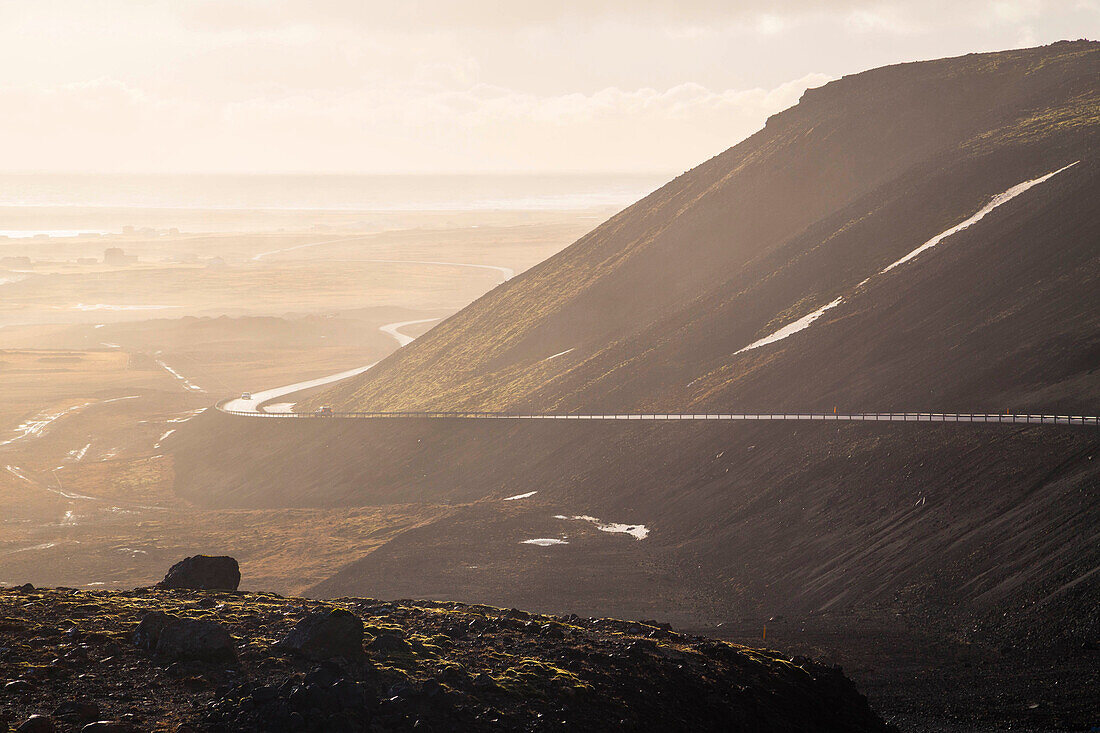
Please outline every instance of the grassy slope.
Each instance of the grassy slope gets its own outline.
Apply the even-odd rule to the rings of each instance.
[[[1100,104],[1093,81],[1100,70],[1100,45],[1081,43],[884,68],[845,78],[807,94],[799,105],[772,118],[763,131],[682,176],[615,217],[565,251],[492,292],[362,377],[316,399],[353,409],[678,409],[691,404],[736,405],[760,389],[742,390],[738,383],[760,366],[760,354],[734,355],[738,348],[829,301],[938,232],[966,218],[992,196],[1017,183],[1083,158],[1087,164],[1070,175],[1086,197],[1095,187],[1095,162],[1090,159],[1100,127]],[[1094,253],[1078,249],[1073,264],[1095,269]],[[542,360],[567,348],[574,351],[548,362]],[[785,394],[782,387],[763,392],[769,398]]]

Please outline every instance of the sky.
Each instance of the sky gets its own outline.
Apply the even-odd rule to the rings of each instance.
[[[1100,0],[635,0],[629,3],[592,0],[106,0],[0,0],[0,172],[179,173],[323,173],[642,172],[679,173],[722,151],[760,128],[768,116],[796,103],[803,91],[839,76],[892,63],[1043,44],[1059,39],[1100,38]]]

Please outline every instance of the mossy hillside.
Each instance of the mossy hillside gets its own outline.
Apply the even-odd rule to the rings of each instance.
[[[678,633],[652,624],[617,620],[541,616],[520,611],[450,603],[344,598],[326,602],[261,593],[158,590],[102,591],[9,589],[0,592],[0,678],[25,692],[4,695],[0,708],[13,724],[34,713],[48,713],[69,700],[91,700],[100,706],[101,717],[128,721],[143,730],[174,730],[183,723],[198,729],[262,729],[275,718],[264,718],[257,701],[292,696],[317,674],[334,674],[364,697],[351,712],[323,719],[338,729],[389,730],[450,721],[472,730],[543,729],[561,725],[591,731],[622,723],[636,729],[688,725],[721,730],[729,721],[750,720],[758,730],[879,730],[884,728],[840,671],[771,651],[755,650]],[[235,644],[236,662],[184,661],[158,658],[132,644],[133,628],[152,610],[184,618],[216,621],[228,627]],[[274,647],[306,613],[326,609],[343,608],[364,620],[363,649],[348,649],[347,657],[318,662]]]

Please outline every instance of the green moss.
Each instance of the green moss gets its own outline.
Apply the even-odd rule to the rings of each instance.
[[[590,685],[573,673],[537,659],[525,658],[497,675],[492,676],[495,683],[503,689],[515,694],[527,697],[544,697],[566,691],[578,692],[591,689]]]
[[[396,624],[378,623],[364,624],[364,633],[373,636],[378,636],[384,633],[388,633],[396,635],[405,639],[405,632],[404,628]]]
[[[1079,128],[1100,126],[1100,96],[1088,94],[1073,99],[1061,106],[1038,111],[1018,119],[1009,125],[986,132],[970,140],[963,147],[979,151],[985,151],[1004,145],[1031,142],[1054,134]]]

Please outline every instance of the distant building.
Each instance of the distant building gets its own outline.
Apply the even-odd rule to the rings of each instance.
[[[123,249],[116,247],[112,247],[105,250],[103,260],[106,265],[122,265],[136,263],[138,259],[137,255],[126,255]]]

